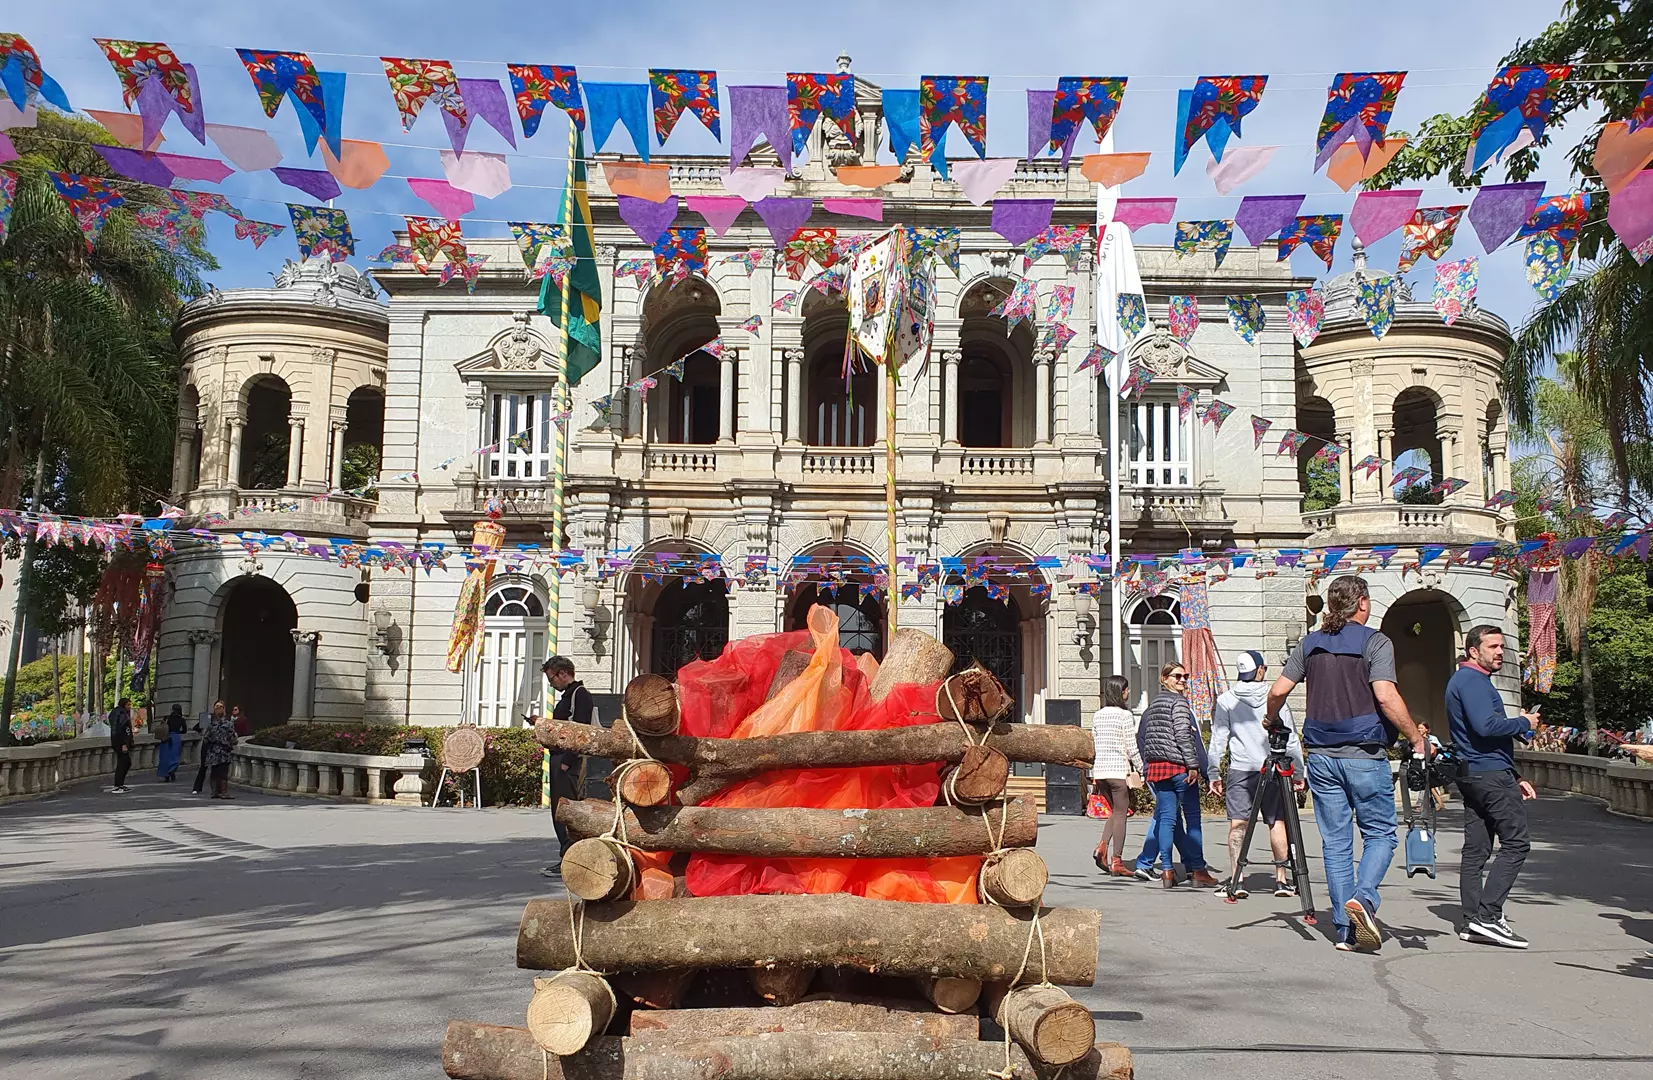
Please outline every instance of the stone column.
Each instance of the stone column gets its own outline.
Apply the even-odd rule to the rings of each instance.
[[[289,428],[290,433],[288,460],[284,488],[297,489],[301,482],[301,471],[304,430],[304,419],[299,417],[289,417]]]
[[[212,650],[219,635],[213,631],[200,630],[190,632],[187,637],[192,649],[190,717],[192,721],[210,708],[212,691],[210,683]]]
[[[342,470],[345,447],[344,441],[347,423],[335,422],[331,425],[332,437],[332,460],[329,487],[329,491],[338,491],[342,486]]]
[[[963,351],[955,349],[942,352],[943,368],[943,392],[942,411],[943,445],[952,447],[959,445],[958,423],[959,381],[959,369]]]
[[[240,478],[243,437],[246,421],[240,417],[229,420],[228,449],[226,457],[226,474],[224,478],[224,487],[239,487]]]
[[[803,414],[807,395],[804,383],[804,349],[800,348],[786,348],[784,355],[786,366],[786,441],[794,443],[805,443]]]
[[[1382,502],[1392,501],[1392,482],[1395,471],[1393,462],[1394,430],[1382,428],[1377,430],[1376,448],[1375,452],[1382,461],[1376,475],[1378,482],[1378,499]]]
[[[1035,392],[1034,446],[1049,446],[1051,439],[1050,419],[1051,413],[1051,378],[1053,357],[1049,352],[1041,351],[1035,355]]]
[[[312,718],[313,709],[312,700],[316,647],[320,637],[320,632],[295,629],[290,632],[295,643],[293,697],[291,719],[296,722],[309,722]]]
[[[1342,448],[1338,461],[1339,503],[1345,505],[1353,502],[1352,454],[1353,444],[1353,435],[1349,432],[1335,433],[1334,438]]]
[[[719,442],[725,444],[732,443],[734,439],[735,407],[735,352],[726,348],[719,357],[720,365],[720,401]]]
[[[171,494],[175,500],[181,502],[183,497],[191,488],[191,463],[193,458],[192,445],[196,435],[195,420],[180,418],[175,432],[174,455],[172,466]]]

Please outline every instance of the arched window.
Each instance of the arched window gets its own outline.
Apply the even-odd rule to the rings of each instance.
[[[955,653],[954,671],[962,670],[978,662],[996,677],[1014,700],[1010,715],[1014,720],[1022,717],[1026,699],[1023,675],[1023,638],[1020,613],[1013,598],[1008,601],[992,598],[985,587],[978,585],[966,590],[959,604],[946,606],[943,618],[943,643]]]
[[[1440,503],[1441,495],[1427,491],[1431,483],[1444,478],[1442,446],[1437,423],[1438,401],[1428,390],[1412,386],[1396,397],[1393,406],[1394,429],[1393,442],[1393,456],[1395,473],[1413,466],[1428,472],[1427,478],[1392,488],[1392,493],[1398,501],[1413,503]]]
[[[804,418],[810,446],[861,447],[874,445],[878,422],[876,414],[877,385],[872,371],[855,372],[846,383],[843,373],[843,341],[820,348],[811,361],[808,380],[808,407]]]
[[[728,640],[729,610],[726,588],[722,580],[684,585],[667,585],[655,600],[650,659],[650,667],[653,672],[671,677],[682,667],[696,660],[716,660]]]
[[[525,716],[541,712],[544,683],[541,666],[548,656],[550,636],[544,600],[532,583],[518,578],[497,582],[484,603],[480,655],[474,670],[473,703],[478,724],[496,727],[520,726]]]
[[[384,423],[384,392],[376,387],[362,386],[352,391],[347,402],[346,425],[343,435],[343,457],[337,468],[339,485],[350,490],[368,487],[378,479],[382,454]]]
[[[824,592],[816,585],[808,585],[799,589],[792,608],[791,629],[806,630],[808,613],[811,607],[818,605],[831,609],[839,619],[839,646],[855,654],[869,653],[876,658],[882,659],[884,615],[884,598],[881,592],[859,597],[856,586],[847,586],[832,593]]]
[[[245,489],[276,490],[298,482],[297,475],[289,476],[290,454],[290,389],[280,377],[266,374],[255,377],[246,388],[246,425],[242,432],[242,448],[238,486]]]
[[[1159,691],[1159,672],[1163,665],[1180,661],[1180,646],[1182,633],[1180,603],[1174,594],[1162,593],[1140,598],[1128,608],[1129,643],[1131,664],[1128,673],[1136,709],[1141,710]]]

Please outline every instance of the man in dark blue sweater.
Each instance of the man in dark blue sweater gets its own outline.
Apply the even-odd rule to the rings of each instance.
[[[1517,774],[1513,754],[1515,738],[1529,740],[1540,722],[1537,709],[1510,717],[1490,676],[1503,665],[1504,641],[1500,628],[1484,624],[1472,628],[1465,637],[1466,659],[1448,681],[1446,700],[1451,739],[1466,771],[1458,783],[1465,803],[1465,829],[1460,870],[1460,898],[1464,921],[1458,935],[1464,940],[1525,949],[1529,943],[1513,931],[1503,917],[1503,906],[1530,849],[1527,816],[1523,802],[1537,797],[1533,786]],[[1499,853],[1487,869],[1494,835],[1499,840]]]

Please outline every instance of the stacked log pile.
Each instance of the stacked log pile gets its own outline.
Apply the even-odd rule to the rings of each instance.
[[[729,740],[679,735],[678,696],[671,681],[642,675],[626,689],[624,718],[611,729],[540,719],[536,737],[551,750],[612,758],[614,800],[562,800],[554,814],[574,837],[562,866],[569,897],[531,900],[518,927],[517,965],[538,972],[523,1028],[453,1020],[442,1048],[447,1076],[469,1080],[954,1080],[976,1074],[1016,1080],[1126,1080],[1133,1074],[1129,1050],[1097,1039],[1093,1017],[1060,987],[1093,985],[1099,952],[1100,916],[1095,910],[1043,907],[1046,867],[1034,849],[1038,824],[1033,798],[1005,795],[1010,761],[1089,765],[1092,740],[1081,729],[1005,724],[1010,699],[989,673],[977,667],[948,677],[953,654],[926,634],[902,628],[869,687],[876,701],[903,684],[936,685],[934,722],[875,730],[827,730]],[[848,894],[688,896],[683,869],[692,853],[772,859],[981,859],[976,903],[906,903]],[[734,808],[704,804],[724,788],[776,770],[935,765],[945,765],[938,805],[905,809]],[[771,699],[808,665],[810,653],[786,654],[768,691]]]

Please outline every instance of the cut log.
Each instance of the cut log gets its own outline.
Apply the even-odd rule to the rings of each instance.
[[[965,747],[960,761],[947,769],[942,778],[952,802],[968,805],[980,805],[999,798],[1003,795],[1010,773],[1010,760],[997,749],[982,744]]]
[[[938,1014],[919,1002],[821,1000],[810,998],[791,1006],[754,1009],[679,1009],[631,1014],[630,1034],[634,1038],[670,1038],[678,1041],[757,1035],[772,1032],[809,1032],[824,1033],[854,1031],[915,1035],[957,1041],[976,1040],[979,1020],[975,1017]]]
[[[664,806],[670,801],[673,779],[669,768],[661,762],[639,758],[623,762],[610,777],[610,785],[629,806],[645,807]]]
[[[672,735],[647,741],[652,756],[660,761],[690,766],[694,778],[677,792],[681,803],[693,805],[733,782],[776,769],[853,767],[867,765],[911,765],[960,762],[970,741],[957,723],[937,723],[890,729],[806,732],[744,739],[717,739]],[[993,724],[989,744],[1014,762],[1041,762],[1088,768],[1095,752],[1091,735],[1082,728],[1059,725]],[[554,751],[625,760],[635,756],[630,735],[617,723],[615,730],[543,718],[536,722],[536,739]]]
[[[980,979],[967,979],[945,976],[936,978],[921,978],[914,981],[925,998],[944,1013],[961,1014],[973,1009],[981,995],[982,983]]]
[[[767,691],[765,701],[772,700],[789,684],[804,672],[813,657],[813,652],[809,650],[788,650],[783,656]]]
[[[537,1044],[550,1053],[562,1056],[573,1054],[584,1048],[594,1038],[602,1034],[613,1017],[616,1005],[615,996],[601,977],[584,971],[563,971],[552,977],[534,979],[535,992],[527,1010],[527,1027]]]
[[[1048,882],[1048,871],[1043,859],[1032,848],[1016,848],[991,853],[984,861],[979,874],[978,884],[982,898],[1000,906],[1023,908],[1038,902]]]
[[[635,1004],[650,1009],[670,1010],[678,1007],[700,973],[693,970],[621,973],[608,978],[618,994],[625,996]]]
[[[1005,717],[1013,703],[1011,695],[995,677],[978,663],[973,663],[970,667],[947,678],[937,694],[937,710],[942,719],[956,721],[960,719],[973,723],[997,721]]]
[[[1035,1060],[1054,1066],[1066,1065],[1084,1058],[1095,1043],[1095,1022],[1089,1011],[1058,987],[1037,985],[1020,987],[1009,992],[1000,1006],[999,1021],[1017,1043]]]
[[[790,1006],[796,1004],[807,994],[816,973],[813,968],[779,966],[772,968],[760,968],[752,970],[748,973],[753,990],[768,1004],[776,1006]]]
[[[694,967],[747,968],[783,965],[802,967],[850,967],[892,975],[1002,979],[1015,976],[1027,957],[1032,914],[985,905],[909,903],[836,895],[752,895],[612,903],[587,906],[583,915],[581,954],[588,966],[607,971],[661,971]],[[1094,909],[1056,908],[1041,912],[1046,976],[1053,983],[1088,986],[1094,981],[1100,941],[1100,913]],[[516,963],[526,969],[559,970],[575,965],[570,900],[538,898],[527,903],[519,930]],[[1037,942],[1029,964],[1040,963]]]
[[[443,1046],[443,1068],[453,1080],[820,1080],[950,1080],[986,1074],[1005,1075],[1005,1080],[1044,1080],[1022,1048],[1011,1045],[1009,1074],[1003,1074],[1005,1050],[1002,1044],[875,1032],[840,1032],[827,1039],[815,1032],[791,1031],[683,1042],[651,1039],[597,1038],[586,1050],[567,1058],[547,1057],[526,1030],[458,1020],[449,1023]],[[1101,1043],[1063,1072],[1063,1080],[1129,1080],[1133,1076],[1130,1050],[1113,1043]]]
[[[908,627],[901,627],[892,635],[879,666],[878,673],[869,686],[869,695],[873,701],[882,701],[900,684],[927,684],[939,681],[953,668],[954,653],[939,641],[922,631]]]
[[[632,679],[624,689],[623,700],[626,718],[633,730],[642,735],[659,736],[676,732],[679,722],[679,707],[675,686],[666,678],[657,674],[641,674]]]
[[[580,840],[571,845],[564,854],[561,865],[561,875],[568,892],[584,900],[598,902],[618,899],[629,894],[636,879],[636,871],[630,852],[620,843],[609,838],[593,837]]]
[[[666,807],[624,811],[624,835],[629,843],[648,851],[687,851],[767,857],[939,858],[985,854],[994,848],[989,832],[998,836],[1002,825],[1004,847],[1026,847],[1036,843],[1038,824],[1035,799],[1026,795],[980,809],[963,809],[944,806],[894,810],[754,809],[702,807]],[[556,819],[578,838],[606,833],[614,822],[613,804],[602,800],[562,800],[557,804]]]

